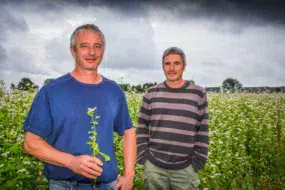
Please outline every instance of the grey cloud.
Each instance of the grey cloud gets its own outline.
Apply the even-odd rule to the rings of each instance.
[[[60,1],[53,3],[52,1],[48,2],[44,2],[44,1],[38,4],[38,11],[45,12],[52,12],[57,13],[62,11],[63,9],[63,5]]]
[[[46,64],[48,64],[51,70],[55,71],[62,74],[68,72],[72,70],[74,64],[73,63],[72,57],[69,51],[69,38],[68,36],[64,36],[66,37],[54,38],[48,42],[45,46],[46,56],[46,61],[45,59]]]
[[[4,65],[6,70],[21,72],[23,72],[27,74],[39,74],[48,75],[48,72],[39,67],[37,67],[35,63],[32,55],[25,51],[21,49],[17,48],[11,48],[13,49],[9,49],[8,57],[6,62]]]
[[[154,62],[156,55],[156,47],[153,39],[154,35],[153,30],[148,20],[139,20],[133,19],[123,24],[117,20],[111,23],[107,27],[106,33],[107,43],[107,50],[105,55],[106,67],[111,68],[148,68],[157,68],[155,64],[160,68],[160,64]]]
[[[6,49],[3,48],[1,44],[0,45],[0,62],[1,60],[0,65],[3,64],[3,59],[4,61],[7,57],[7,53]]]
[[[17,14],[9,12],[2,6],[0,6],[0,26],[1,24],[0,33],[0,40],[5,40],[9,32],[26,32],[28,29],[29,28],[26,21],[25,20],[21,15],[17,13]]]
[[[54,38],[48,42],[45,46],[46,54],[46,58],[52,60],[63,61],[70,60],[70,56],[71,56],[69,52],[69,39],[66,35],[66,37]]]

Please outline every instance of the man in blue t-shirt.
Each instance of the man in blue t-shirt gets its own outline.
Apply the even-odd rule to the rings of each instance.
[[[103,58],[105,43],[104,35],[97,26],[90,24],[79,26],[72,34],[70,40],[70,50],[75,62],[75,69],[71,72],[62,76],[43,86],[36,96],[24,124],[23,129],[27,131],[24,146],[25,150],[30,154],[45,162],[44,169],[44,174],[49,180],[49,189],[60,189],[64,187],[68,189],[113,189],[117,188],[124,189],[131,189],[134,176],[134,168],[136,153],[136,141],[135,134],[129,114],[125,96],[122,90],[115,82],[108,79],[98,73],[98,67]],[[117,178],[118,172],[113,142],[113,130],[123,137],[124,175]],[[87,142],[91,141],[90,136],[93,135],[87,132],[97,130],[93,134],[97,134],[96,139],[100,152],[110,157],[110,161],[106,161],[99,153],[96,157],[91,156],[92,150]],[[89,110],[93,111],[94,115],[93,119],[86,113]],[[91,121],[95,121],[93,124],[97,126],[93,129]]]

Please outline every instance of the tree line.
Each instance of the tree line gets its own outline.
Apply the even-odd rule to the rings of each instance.
[[[27,78],[22,78],[18,84],[16,84],[12,83],[10,87],[11,90],[15,90],[30,91],[36,90],[40,87],[34,83],[31,79]],[[243,85],[236,79],[232,78],[228,78],[224,80],[222,84],[222,90],[228,92],[241,92],[243,88]],[[149,83],[135,85],[125,84],[119,84],[121,88],[125,91],[135,91],[138,93],[143,93],[148,89],[153,86],[158,84],[156,82],[152,83],[151,82]],[[54,80],[53,78],[49,78],[44,81],[44,84],[48,83]],[[195,84],[194,80],[190,80],[191,85],[192,84]],[[4,84],[4,82],[5,81],[1,80],[0,81]]]

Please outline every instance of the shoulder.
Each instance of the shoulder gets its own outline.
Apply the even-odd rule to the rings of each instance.
[[[71,74],[67,74],[63,75],[47,83],[43,86],[43,88],[48,90],[49,89],[57,87],[60,87],[65,84],[72,80],[71,76],[69,75]]]
[[[101,77],[103,77],[103,81],[104,81],[102,84],[112,87],[117,89],[121,89],[121,87],[114,81],[103,76]]]
[[[120,86],[114,81],[103,76],[101,77],[103,77],[103,81],[102,86],[104,86],[110,90],[111,90],[120,94],[124,94],[124,92]]]
[[[160,90],[165,88],[164,84],[163,83],[159,83],[159,84],[153,86],[149,88],[146,92],[146,93],[150,93],[160,91]]]
[[[206,95],[206,90],[202,87],[194,84],[190,84],[187,88],[188,89],[192,92],[190,93],[196,94],[200,97],[204,97],[205,93]]]

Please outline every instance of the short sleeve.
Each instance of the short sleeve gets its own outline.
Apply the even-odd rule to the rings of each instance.
[[[114,127],[115,132],[117,132],[120,136],[124,135],[124,131],[128,129],[132,128],[132,122],[130,118],[129,112],[128,111],[128,107],[126,99],[124,92],[120,89],[120,94],[118,111],[116,117]]]
[[[52,121],[49,103],[49,99],[45,88],[43,87],[38,93],[35,98],[30,109],[28,114],[26,118],[22,129],[37,135],[43,138],[46,138],[51,132],[52,125]]]

